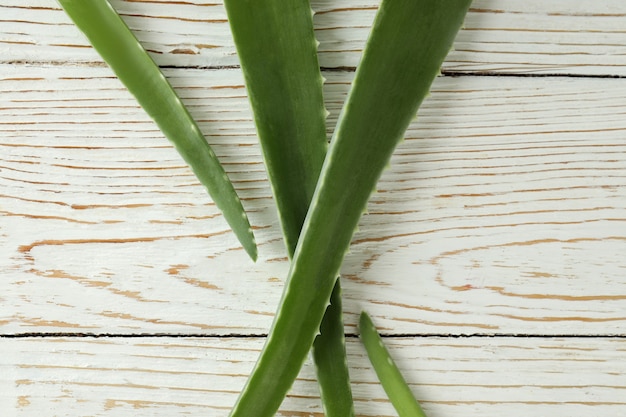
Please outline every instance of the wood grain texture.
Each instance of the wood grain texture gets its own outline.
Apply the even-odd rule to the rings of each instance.
[[[220,1],[111,0],[169,78],[224,163],[249,212],[260,246],[260,262],[252,264],[189,169],[53,0],[0,0],[0,350],[0,416],[226,416],[252,367],[272,319],[288,265],[225,12]],[[461,416],[624,416],[626,329],[626,148],[626,3],[618,0],[476,0],[443,70],[449,75],[439,78],[374,194],[343,268],[346,332],[352,336],[360,309],[370,312],[429,417]],[[329,136],[345,97],[379,1],[375,0],[313,0],[329,116]],[[395,416],[356,338],[347,339],[358,416]],[[292,417],[322,416],[313,368],[307,363],[279,415]]]
[[[605,75],[626,75],[626,34],[623,23],[626,16],[626,3],[617,0],[573,1],[567,0],[533,1],[499,0],[475,0],[466,20],[466,28],[459,35],[454,49],[444,65],[444,70],[462,72],[531,73]],[[191,67],[213,67],[237,65],[238,61],[221,1],[194,0],[181,2],[159,1],[133,1],[111,0],[131,28],[160,65]],[[0,62],[100,63],[100,59],[53,0],[1,0],[0,8]],[[357,64],[379,2],[375,0],[312,0],[312,6],[317,13],[315,20],[320,47],[320,64],[325,67],[353,67]]]
[[[262,343],[261,339],[168,338],[94,339],[56,338],[45,340],[35,338],[6,340],[1,362],[0,386],[7,386],[0,395],[0,411],[9,416],[55,415],[60,416],[224,416],[235,399],[253,365]],[[479,338],[459,339],[437,338],[387,338],[386,342],[429,417],[439,417],[459,415],[491,417],[502,416],[622,416],[626,401],[621,394],[626,388],[625,341],[621,339],[561,339]],[[395,416],[359,342],[352,338],[347,345],[357,416]],[[312,364],[308,361],[281,408],[280,417],[323,416]]]
[[[626,250],[626,148],[625,85],[618,79],[444,77],[437,79],[432,92],[380,182],[343,268],[348,324],[352,328],[362,307],[379,317],[384,330],[391,333],[444,332],[457,333],[624,334],[626,324],[624,266],[621,254]],[[57,331],[138,332],[266,333],[281,291],[287,261],[239,70],[171,70],[166,72],[226,164],[257,229],[261,261],[250,263],[210,200],[180,158],[106,68],[80,67],[72,71],[55,67],[4,67],[5,78],[0,82],[4,112],[0,121],[2,140],[2,226],[7,256],[2,272],[10,284],[3,293],[3,332]],[[353,74],[329,72],[326,88],[331,130]]]

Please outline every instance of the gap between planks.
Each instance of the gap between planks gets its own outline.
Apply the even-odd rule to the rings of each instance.
[[[186,334],[168,333],[144,333],[132,334],[110,333],[74,333],[50,332],[48,333],[30,333],[0,334],[0,339],[54,338],[112,339],[125,338],[192,338],[209,339],[213,338],[218,339],[261,339],[266,338],[268,334],[231,334],[217,335],[193,333]],[[461,339],[483,339],[506,338],[541,339],[626,339],[626,334],[536,334],[514,333],[475,333],[469,334],[441,333],[433,333],[399,334],[387,333],[380,336],[384,338],[403,339],[415,338],[420,339],[440,338]],[[359,334],[348,333],[344,336],[349,339],[359,338]]]

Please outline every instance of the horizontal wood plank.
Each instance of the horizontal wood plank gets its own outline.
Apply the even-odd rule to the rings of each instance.
[[[476,73],[492,72],[501,73],[603,75],[626,75],[626,34],[623,23],[626,16],[626,3],[618,0],[603,0],[576,2],[565,0],[540,1],[536,0],[521,2],[514,0],[475,0],[466,20],[466,24],[444,66],[445,71]],[[190,67],[214,67],[239,65],[221,0],[209,2],[198,0],[181,2],[159,1],[133,1],[111,0],[131,28],[160,65]],[[0,0],[0,63],[55,63],[61,65],[81,63],[95,64],[101,61],[56,3],[48,0]],[[325,67],[353,67],[357,65],[379,2],[375,0],[312,0],[312,6],[316,12],[315,23],[320,44],[320,64]]]
[[[225,416],[233,404],[262,345],[261,339],[125,338],[84,339],[78,338],[3,339],[3,354],[0,358],[0,412],[10,416],[56,415],[61,416]],[[547,417],[555,415],[573,417],[593,416],[622,417],[626,404],[623,393],[626,388],[626,340],[606,338],[594,339],[460,338],[387,338],[386,343],[410,385],[429,417],[462,416],[473,417],[528,416]],[[347,346],[357,416],[395,416],[358,340],[349,339]],[[288,417],[323,416],[313,366],[308,361],[281,409],[280,416]]]
[[[177,154],[106,67],[0,66],[0,291],[0,330],[3,334],[32,332],[266,334],[281,292],[287,261],[239,70],[172,69],[165,71],[225,164],[251,216],[260,246],[260,261],[251,264],[207,195]],[[366,307],[388,334],[442,333],[459,334],[624,334],[626,330],[626,285],[623,255],[626,251],[626,116],[626,85],[619,79],[483,77],[440,77],[381,180],[343,267],[348,331],[353,333],[357,313]],[[331,131],[353,74],[329,71],[325,88]]]

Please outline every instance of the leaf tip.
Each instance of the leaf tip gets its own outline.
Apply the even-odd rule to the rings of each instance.
[[[244,240],[240,240],[244,249],[253,262],[256,262],[258,258],[258,250],[256,242],[252,228],[248,228],[248,239]]]

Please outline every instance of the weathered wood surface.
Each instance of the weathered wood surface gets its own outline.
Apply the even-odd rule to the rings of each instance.
[[[120,85],[52,0],[0,0],[0,349],[0,415],[129,416],[226,415],[244,381],[271,321],[287,268],[285,252],[222,4],[196,1],[112,1],[167,74],[224,162],[250,214],[260,245],[260,262],[250,263],[205,192],[163,136]],[[626,3],[619,1],[476,1],[443,69],[453,75],[439,78],[374,194],[343,269],[347,332],[354,336],[357,313],[365,307],[385,334],[429,416],[621,416],[625,413],[626,261],[626,85],[623,78],[626,65]],[[330,133],[353,76],[348,70],[356,64],[378,2],[373,0],[313,1],[324,74]],[[349,344],[358,415],[394,416],[355,338]],[[311,365],[307,364],[283,410],[283,416],[319,415],[321,411]],[[78,337],[85,334],[113,336],[101,338]]]
[[[623,333],[626,328],[624,262],[621,254],[626,253],[626,149],[625,84],[619,79],[592,79],[584,83],[562,78],[521,79],[484,77],[442,77],[435,82],[432,98],[427,101],[380,182],[344,267],[349,326],[363,307],[384,318],[384,328],[395,333],[425,332],[579,334]],[[6,114],[0,120],[3,138],[1,202],[8,257],[5,268],[10,285],[3,293],[4,331],[161,332],[264,333],[269,325],[288,266],[239,71],[172,70],[167,72],[223,159],[239,190],[260,242],[260,262],[250,263],[200,185],[159,132],[105,68],[12,67],[3,70],[15,72],[0,83]],[[349,84],[351,73],[328,74],[327,97],[333,121]]]
[[[46,340],[35,338],[6,340],[0,362],[1,409],[16,417],[40,415],[73,416],[213,416],[226,415],[254,362],[263,341],[259,339],[170,338],[114,339],[52,338]],[[484,417],[517,416],[619,417],[624,415],[626,382],[626,342],[622,339],[563,339],[483,338],[473,339],[425,338],[386,338],[392,353],[403,370],[412,389],[430,417],[459,416],[480,416]],[[395,416],[359,342],[351,338],[348,349],[356,412],[360,416]],[[293,417],[323,416],[312,364],[307,363],[278,415]]]
[[[582,1],[560,0],[543,1],[491,0],[475,0],[466,20],[466,28],[458,37],[454,49],[444,65],[444,70],[466,72],[592,74],[626,74],[626,44],[624,40],[624,21],[626,17],[626,4],[619,0],[590,0]],[[204,67],[237,65],[238,62],[221,1],[192,0],[183,2],[162,0],[138,1],[111,0],[145,46],[161,65]],[[0,5],[0,62],[91,62],[101,61],[53,0],[1,0]],[[315,20],[320,47],[320,64],[325,67],[352,67],[357,64],[378,4],[378,0],[312,0],[312,7],[317,13]]]

